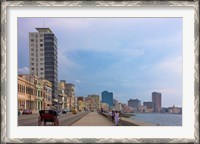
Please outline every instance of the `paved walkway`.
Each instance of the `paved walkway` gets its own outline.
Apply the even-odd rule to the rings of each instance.
[[[113,123],[107,119],[107,118],[102,115],[98,114],[100,113],[95,112],[91,112],[89,113],[85,116],[73,124],[71,125],[74,126],[114,126],[114,123]]]

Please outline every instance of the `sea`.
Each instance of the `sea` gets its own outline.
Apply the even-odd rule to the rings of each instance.
[[[128,119],[138,120],[144,122],[158,125],[163,126],[182,126],[182,114],[169,114],[153,113],[133,113],[136,115],[131,117]]]

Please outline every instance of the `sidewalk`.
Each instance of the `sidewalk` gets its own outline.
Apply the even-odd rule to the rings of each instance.
[[[96,112],[91,112],[89,113],[85,116],[70,126],[114,126],[114,124],[105,117]]]

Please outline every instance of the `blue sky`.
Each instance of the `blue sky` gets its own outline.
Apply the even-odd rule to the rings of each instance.
[[[121,102],[126,103],[130,98],[134,99],[138,98],[142,102],[147,101],[151,101],[151,94],[154,90],[162,93],[162,106],[182,106],[182,22],[182,18],[18,18],[18,73],[28,73],[29,61],[29,54],[28,33],[36,31],[35,27],[49,27],[57,37],[58,41],[58,80],[66,80],[67,82],[75,84],[75,95],[80,96],[86,96],[90,94],[96,94],[101,95],[102,91],[106,90],[114,93],[114,98]]]

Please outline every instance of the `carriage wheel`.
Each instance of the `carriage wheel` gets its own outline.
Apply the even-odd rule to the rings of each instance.
[[[41,120],[41,116],[39,116],[38,119],[38,126],[41,126],[42,121]]]
[[[57,117],[57,126],[59,126],[59,121]]]
[[[54,120],[54,126],[58,126],[59,125],[59,121],[57,117],[55,115]]]

